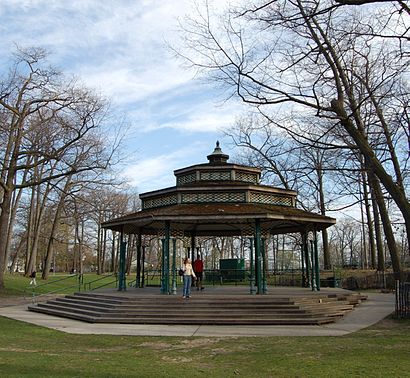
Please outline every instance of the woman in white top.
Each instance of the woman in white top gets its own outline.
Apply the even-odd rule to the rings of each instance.
[[[191,290],[192,278],[196,278],[193,268],[191,264],[191,260],[189,258],[185,258],[183,266],[184,273],[183,278],[183,298],[189,298],[190,296]]]

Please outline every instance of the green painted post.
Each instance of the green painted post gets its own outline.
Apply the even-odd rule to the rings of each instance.
[[[315,273],[316,271],[314,254],[313,241],[311,240],[309,240],[310,244],[310,252],[312,268],[311,269],[311,285],[312,291],[317,291]]]
[[[250,273],[249,277],[250,285],[250,293],[251,295],[255,294],[255,287],[254,282],[255,278],[254,273],[254,259],[253,255],[254,253],[253,242],[253,238],[249,238],[250,244]]]
[[[189,253],[189,247],[188,250],[188,255],[187,257],[191,259],[191,262],[192,264],[195,259],[195,255],[196,243],[196,237],[194,233],[192,233],[191,238],[191,256]]]
[[[162,248],[162,255],[161,286],[161,293],[165,294],[169,294],[169,272],[170,238],[170,222],[166,220],[165,225],[165,238],[163,239]]]
[[[139,287],[144,288],[145,286],[145,263],[146,247],[144,244],[142,247],[142,269],[141,286]]]
[[[175,295],[177,294],[177,290],[176,271],[176,238],[173,238],[172,241],[172,294]]]
[[[311,287],[311,283],[310,279],[311,275],[311,267],[309,255],[309,248],[307,234],[305,231],[303,234],[303,241],[304,247],[303,245],[304,251],[305,262],[306,270],[306,287]]]
[[[267,270],[266,263],[266,252],[265,243],[266,241],[263,237],[261,240],[261,247],[262,267],[262,292],[263,294],[267,294],[267,287],[266,268]]]
[[[301,262],[302,278],[301,287],[305,287],[305,281],[306,279],[305,274],[304,257],[303,237],[303,233],[302,236],[302,242],[300,246],[301,248],[301,252],[300,250],[301,256]]]
[[[137,257],[136,276],[136,280],[135,287],[139,288],[140,286],[141,288],[141,254],[142,242],[142,238],[141,231],[138,235],[137,244]]]
[[[317,236],[317,232],[315,229],[314,234],[314,239],[313,243],[314,247],[315,269],[316,287],[319,292],[320,290],[320,269],[319,265],[318,246]]]
[[[165,293],[165,239],[161,239],[161,286],[160,291],[161,293]]]
[[[262,292],[262,287],[261,266],[261,234],[260,219],[255,219],[255,242],[254,240],[255,246],[255,269],[257,288],[257,294],[261,294]]]
[[[120,244],[119,268],[119,274],[118,291],[126,291],[126,276],[125,272],[126,268],[126,262],[125,264],[126,258],[126,248],[127,244],[123,239],[123,233],[121,233]]]

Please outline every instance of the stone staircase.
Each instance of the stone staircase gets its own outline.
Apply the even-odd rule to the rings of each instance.
[[[92,292],[85,292],[67,296],[28,306],[29,310],[46,314],[74,319],[92,323],[160,324],[219,325],[319,325],[333,322],[342,317],[351,310],[365,298],[358,294],[342,294],[327,296],[288,297],[237,295],[233,296],[225,295],[213,295],[195,296],[189,299],[169,295],[145,295],[129,297],[103,294]]]

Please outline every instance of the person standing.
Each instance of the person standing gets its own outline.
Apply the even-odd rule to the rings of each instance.
[[[205,289],[204,288],[202,284],[203,279],[203,275],[204,265],[202,260],[201,259],[200,254],[198,254],[196,259],[194,262],[193,266],[194,272],[196,276],[196,286],[198,291],[201,290]]]
[[[184,259],[183,268],[184,273],[183,278],[183,298],[190,298],[191,291],[192,278],[196,279],[196,276],[192,266],[191,261],[188,257]]]
[[[32,285],[37,286],[36,281],[36,271],[32,271],[32,272],[29,277],[31,278],[31,280],[29,284],[30,286]]]

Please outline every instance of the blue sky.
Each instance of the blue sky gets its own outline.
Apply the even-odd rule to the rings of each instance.
[[[224,152],[233,155],[227,140],[223,138],[222,129],[233,124],[243,108],[239,103],[231,102],[223,103],[224,95],[213,88],[194,78],[195,73],[183,67],[167,47],[165,42],[178,44],[178,36],[175,32],[178,20],[191,12],[192,0],[17,0],[0,0],[0,45],[1,49],[0,66],[4,67],[17,43],[21,47],[40,46],[50,51],[49,61],[59,67],[66,73],[78,76],[84,84],[109,98],[117,114],[124,114],[130,126],[127,138],[126,149],[133,154],[123,172],[140,193],[174,185],[173,170],[197,163],[206,162],[206,156],[213,151],[216,140],[220,140]]]

